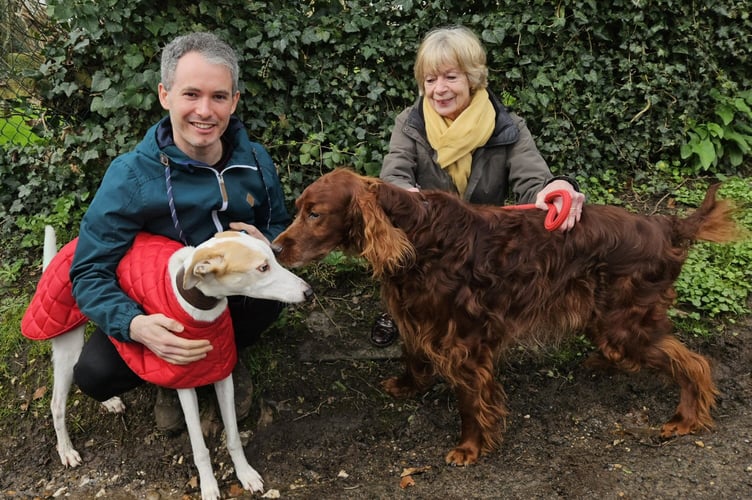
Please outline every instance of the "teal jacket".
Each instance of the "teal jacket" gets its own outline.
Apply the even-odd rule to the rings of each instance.
[[[243,126],[234,116],[222,138],[225,147],[232,149],[231,158],[221,173],[207,165],[190,159],[174,145],[170,122],[167,116],[149,130],[134,150],[118,157],[111,163],[81,223],[78,243],[70,271],[74,297],[81,311],[107,334],[123,341],[130,341],[129,328],[132,317],[144,313],[141,306],[128,297],[119,287],[116,275],[117,266],[139,232],[147,232],[167,237],[191,245],[196,245],[227,229],[230,222],[245,222],[254,225],[271,241],[289,224],[290,220],[279,179],[271,157],[261,145],[250,141]]]

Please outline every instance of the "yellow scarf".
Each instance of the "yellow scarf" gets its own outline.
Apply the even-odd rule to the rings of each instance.
[[[474,95],[469,106],[453,121],[438,114],[432,106],[427,98],[423,98],[423,107],[428,141],[437,152],[437,158],[439,165],[448,172],[462,197],[465,193],[471,169],[472,153],[479,147],[486,143],[494,130],[496,118],[494,108],[485,89],[479,89]]]

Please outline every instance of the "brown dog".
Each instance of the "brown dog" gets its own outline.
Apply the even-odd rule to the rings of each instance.
[[[680,435],[711,427],[716,391],[707,359],[687,349],[673,334],[667,311],[676,297],[673,285],[686,258],[689,244],[696,239],[725,243],[741,236],[731,217],[732,205],[714,198],[718,185],[710,188],[701,207],[687,218],[636,215],[614,206],[585,205],[580,223],[570,232],[546,231],[542,210],[512,210],[471,205],[443,192],[412,192],[346,170],[336,170],[313,182],[296,201],[297,215],[292,225],[272,243],[281,264],[303,266],[337,248],[364,256],[382,282],[382,296],[401,333],[406,370],[403,375],[385,380],[381,386],[394,397],[407,397],[430,387],[439,376],[454,388],[461,417],[461,436],[458,445],[446,455],[447,463],[461,465],[473,464],[481,454],[493,450],[501,441],[500,424],[508,413],[503,389],[495,378],[496,361],[505,349],[515,344],[534,345],[559,341],[569,335],[584,332],[606,361],[631,373],[649,367],[672,378],[680,386],[680,401],[674,415],[661,428],[662,437]]]

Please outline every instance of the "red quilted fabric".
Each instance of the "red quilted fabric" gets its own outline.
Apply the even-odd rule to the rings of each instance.
[[[141,305],[147,314],[161,313],[180,322],[185,328],[180,336],[195,339],[209,339],[213,347],[205,359],[186,365],[173,365],[161,359],[141,344],[134,342],[121,342],[111,337],[113,343],[130,368],[146,381],[169,388],[187,388],[210,384],[228,376],[236,364],[237,356],[231,319],[228,309],[215,321],[210,323],[196,321],[181,308],[172,289],[168,271],[168,262],[171,255],[180,248],[181,244],[167,238],[142,232],[137,237],[132,248],[123,258],[117,271],[121,287],[130,296]],[[87,319],[76,322],[76,314],[81,315],[71,296],[67,270],[70,266],[73,250],[68,250],[70,257],[66,259],[60,257],[66,247],[75,245],[75,240],[61,250],[45,272],[22,322],[22,331],[26,337],[37,339],[49,338],[69,330]],[[61,292],[56,288],[47,288],[45,277],[49,274],[66,277],[67,287]]]
[[[22,319],[21,326],[22,335],[34,340],[44,340],[57,336],[85,323],[88,321],[78,308],[72,296],[72,287],[69,277],[69,271],[76,245],[78,239],[74,239],[60,249],[43,274],[37,286],[37,290]]]

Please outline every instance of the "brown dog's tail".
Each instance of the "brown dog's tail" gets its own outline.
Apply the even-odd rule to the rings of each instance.
[[[727,200],[716,200],[716,194],[721,184],[715,184],[710,186],[700,207],[685,219],[678,219],[676,229],[677,236],[682,240],[696,241],[700,240],[718,243],[723,243],[737,241],[745,237],[745,233],[738,225],[734,219],[734,215],[737,210],[733,203]]]

